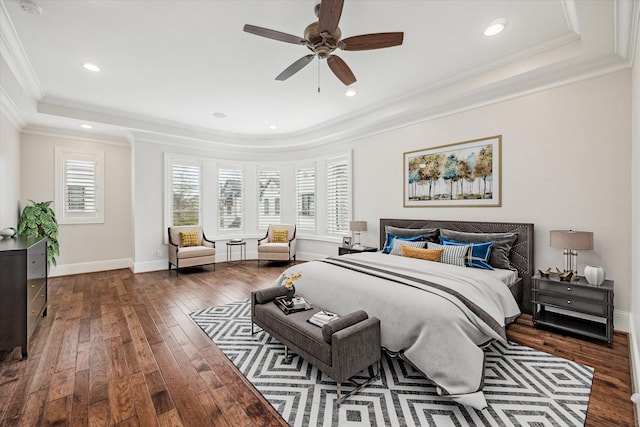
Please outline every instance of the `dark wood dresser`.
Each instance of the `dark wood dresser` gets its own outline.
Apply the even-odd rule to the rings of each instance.
[[[47,302],[47,270],[46,239],[39,237],[20,237],[0,239],[0,350],[11,350],[17,346],[21,346],[22,356],[26,360],[28,353],[28,341],[41,316],[46,316]]]

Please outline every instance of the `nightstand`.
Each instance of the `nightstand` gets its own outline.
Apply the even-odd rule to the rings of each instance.
[[[374,247],[362,246],[364,247],[357,248],[342,246],[341,245],[338,249],[338,254],[341,255],[352,253],[371,252],[376,252],[378,249]]]
[[[532,296],[533,314],[533,326],[543,325],[548,326],[595,339],[606,341],[610,348],[613,340],[614,284],[613,280],[605,280],[600,286],[590,285],[583,276],[576,281],[566,282],[560,280],[557,275],[542,277],[536,274],[533,278]]]

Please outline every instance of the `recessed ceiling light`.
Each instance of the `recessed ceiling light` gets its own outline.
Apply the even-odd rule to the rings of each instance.
[[[84,129],[91,129],[94,127],[88,124],[81,124],[80,127]]]
[[[356,95],[357,93],[357,91],[355,87],[348,87],[346,90],[345,95],[349,97],[352,97]]]
[[[213,113],[213,116],[217,118],[225,118],[228,116],[224,113],[220,112],[217,112]]]
[[[504,30],[507,24],[507,20],[504,18],[498,18],[491,22],[487,28],[485,29],[484,34],[486,36],[493,36],[498,34]]]
[[[92,63],[89,62],[85,62],[81,64],[83,68],[89,71],[95,72],[99,72],[100,70],[100,68],[96,65]]]
[[[275,124],[271,124],[269,127],[269,129],[273,130],[277,130],[278,128]]]

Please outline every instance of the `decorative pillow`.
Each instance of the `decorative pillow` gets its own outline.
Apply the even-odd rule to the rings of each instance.
[[[390,226],[385,226],[385,233],[400,237],[405,237],[424,236],[424,240],[433,242],[438,244],[438,240],[439,230],[436,228],[422,228],[418,229],[412,228],[402,228]]]
[[[462,232],[445,229],[440,229],[440,235],[445,238],[462,242],[488,242],[492,241],[494,243],[491,250],[488,263],[495,268],[515,270],[510,264],[509,257],[511,249],[517,237],[517,233],[480,233]]]
[[[441,256],[445,249],[424,249],[412,247],[407,245],[403,243],[401,244],[402,252],[402,256],[406,257],[410,257],[429,261],[433,261],[437,262],[440,261]]]
[[[287,243],[288,241],[288,230],[286,229],[273,229],[271,238],[271,242],[274,243]]]
[[[189,232],[181,232],[179,233],[180,237],[180,246],[183,247],[199,246],[198,232],[196,231],[191,231]]]
[[[425,239],[423,235],[418,235],[411,237],[403,237],[397,236],[390,234],[386,234],[386,241],[384,246],[382,250],[383,253],[389,254],[393,247],[394,240],[398,239],[406,242],[419,241],[423,242]]]
[[[493,242],[474,243],[472,242],[460,242],[440,237],[440,244],[445,245],[462,246],[466,245],[470,246],[465,262],[466,267],[473,267],[490,270],[494,269],[488,262]]]
[[[389,254],[394,255],[400,256],[402,251],[402,246],[410,246],[416,248],[424,248],[427,242],[423,241],[409,241],[403,240],[401,238],[394,239],[392,248]]]
[[[447,246],[434,243],[428,242],[427,247],[429,249],[443,249],[443,251],[440,258],[440,262],[443,263],[454,265],[462,267],[465,267],[465,263],[466,255],[469,249],[468,245],[461,246],[457,246],[449,245]]]

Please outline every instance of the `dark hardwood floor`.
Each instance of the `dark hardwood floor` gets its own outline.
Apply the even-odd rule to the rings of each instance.
[[[244,265],[219,264],[215,272],[210,268],[186,270],[184,274],[164,271],[134,275],[128,269],[50,279],[48,316],[42,319],[32,338],[28,361],[21,361],[18,349],[0,354],[0,426],[86,426],[287,426],[275,411],[254,389],[188,316],[189,312],[247,298],[251,290],[268,287],[286,266],[282,264],[264,264],[258,269],[256,262],[249,261]],[[511,340],[594,367],[595,373],[586,426],[634,426],[628,339],[626,334],[616,332],[613,347],[533,329],[530,316],[523,316],[507,331]]]

